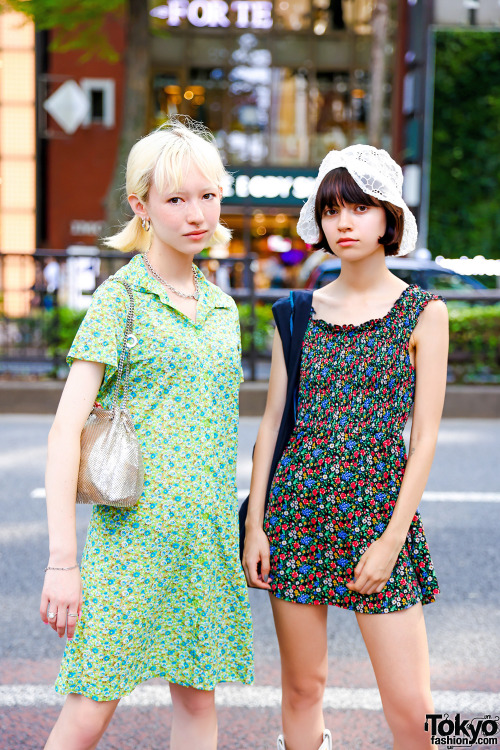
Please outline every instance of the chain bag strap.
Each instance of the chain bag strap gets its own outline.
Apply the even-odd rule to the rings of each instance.
[[[126,406],[129,389],[130,351],[137,343],[137,338],[133,333],[134,311],[134,296],[129,283],[113,276],[108,281],[117,281],[125,287],[129,297],[129,304],[121,350],[117,370],[117,375],[111,409],[107,410],[95,405],[82,430],[80,445],[80,463],[76,499],[76,503],[107,505],[114,507],[127,508],[135,505],[143,490],[144,474],[142,455],[131,416]],[[118,404],[121,387],[124,392],[119,406]]]
[[[129,284],[121,279],[115,278],[114,280],[122,284],[125,288],[129,297],[129,306],[125,326],[121,352],[118,364],[117,377],[111,410],[113,415],[116,413],[120,389],[123,381],[123,394],[121,404],[121,408],[125,407],[128,396],[129,385],[130,351],[137,343],[137,338],[133,333],[134,311],[134,299],[132,290]]]

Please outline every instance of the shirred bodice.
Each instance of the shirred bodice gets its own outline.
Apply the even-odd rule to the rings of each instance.
[[[377,443],[386,439],[400,439],[414,401],[415,371],[409,356],[409,341],[421,310],[433,296],[413,284],[407,287],[384,317],[367,321],[359,325],[333,325],[321,319],[315,318],[313,309],[303,345],[300,383],[295,431],[313,430],[317,434],[332,432],[333,441],[348,444],[351,439],[357,442],[364,439]]]

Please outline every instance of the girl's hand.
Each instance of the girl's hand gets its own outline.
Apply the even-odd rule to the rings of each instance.
[[[67,571],[46,570],[40,605],[40,615],[43,622],[50,625],[62,639],[66,630],[68,639],[72,638],[81,612],[82,598],[81,578],[79,568]]]
[[[270,551],[268,539],[265,533],[262,529],[256,529],[251,531],[246,531],[244,551],[242,560],[242,564],[248,585],[252,587],[269,590],[271,587],[267,581],[270,569]]]
[[[351,591],[357,592],[363,595],[369,595],[375,593],[380,593],[383,589],[392,572],[402,546],[383,536],[373,542],[363,554],[359,560],[354,572],[354,580],[346,584]]]

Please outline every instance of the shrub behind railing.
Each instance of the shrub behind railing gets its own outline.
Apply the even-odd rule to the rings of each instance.
[[[500,382],[500,304],[487,306],[456,306],[450,303],[449,308],[450,330],[450,368],[456,382]]]

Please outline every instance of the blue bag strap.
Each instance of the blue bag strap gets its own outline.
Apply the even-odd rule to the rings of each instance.
[[[295,302],[294,297],[293,290],[291,290],[289,295],[290,305],[290,335],[292,339],[293,334],[294,320],[294,306]],[[294,422],[296,420],[297,411],[298,403],[298,388],[295,388],[293,396]]]

